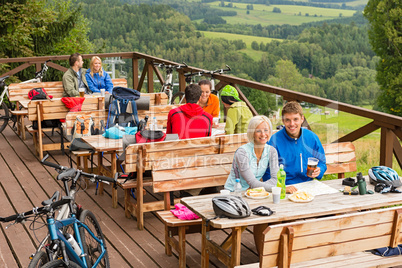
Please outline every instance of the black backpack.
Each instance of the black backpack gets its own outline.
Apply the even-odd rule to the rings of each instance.
[[[137,106],[135,100],[140,99],[140,92],[136,90],[128,88],[120,87],[114,87],[112,95],[110,98],[109,111],[107,124],[107,128],[113,127],[117,124],[123,127],[133,127],[138,126],[139,122],[138,117]]]

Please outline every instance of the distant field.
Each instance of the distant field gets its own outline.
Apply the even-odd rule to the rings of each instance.
[[[205,37],[214,39],[215,38],[223,38],[229,40],[242,40],[246,43],[247,47],[246,49],[239,50],[242,52],[246,54],[256,61],[261,59],[262,54],[266,52],[256,51],[252,49],[251,48],[251,42],[256,41],[259,45],[262,41],[264,43],[268,43],[274,40],[282,41],[281,39],[269,38],[254,36],[242,35],[238,34],[226,33],[217,32],[203,31],[199,31],[204,34]]]
[[[369,0],[354,0],[356,1],[351,1],[345,2],[346,6],[353,6],[351,7],[366,5],[368,1]],[[308,0],[297,0],[296,3],[299,2],[311,2]],[[328,2],[315,2],[313,3],[322,4],[328,4]],[[331,3],[333,4],[342,5],[342,3]]]
[[[220,1],[210,2],[210,6],[218,9],[236,11],[238,16],[230,17],[222,17],[230,24],[249,24],[253,25],[260,24],[264,26],[269,25],[276,24],[280,25],[284,24],[299,25],[303,23],[312,22],[337,18],[340,16],[347,17],[353,16],[356,11],[352,10],[322,8],[288,5],[273,5],[269,6],[257,4],[253,5],[254,9],[250,11],[250,14],[247,14],[247,4],[239,3],[234,3],[234,8],[220,7],[219,6]],[[274,7],[280,8],[281,13],[272,13]]]

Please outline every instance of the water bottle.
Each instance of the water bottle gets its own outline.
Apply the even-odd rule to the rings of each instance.
[[[146,127],[147,122],[149,117],[147,114],[144,119],[140,120],[138,127],[138,131],[141,131],[145,129]]]
[[[67,237],[67,241],[69,242],[75,253],[79,256],[80,256],[82,252],[81,249],[78,244],[74,238],[71,234],[67,234],[66,237]]]
[[[156,130],[156,123],[157,125],[156,117],[153,117],[153,118],[150,123],[150,130]]]
[[[279,187],[281,188],[281,192],[280,199],[284,199],[286,196],[286,172],[284,171],[283,164],[282,165],[281,163],[280,168],[277,174],[277,187]]]
[[[357,178],[357,182],[360,196],[361,195],[365,195],[367,192],[366,183],[364,178],[361,172],[359,172],[359,174],[358,172],[356,176]]]
[[[236,181],[235,185],[234,190],[235,195],[241,196],[242,188],[240,181],[241,180],[237,178]]]

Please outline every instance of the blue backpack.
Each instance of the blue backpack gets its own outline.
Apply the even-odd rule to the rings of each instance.
[[[110,99],[108,119],[106,129],[114,126],[117,124],[123,127],[134,127],[138,126],[139,122],[138,118],[137,107],[135,100],[140,99],[140,92],[136,90],[128,88],[120,87],[114,87],[113,90],[112,95]]]

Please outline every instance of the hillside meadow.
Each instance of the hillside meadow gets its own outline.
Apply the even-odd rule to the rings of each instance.
[[[246,43],[247,47],[247,48],[240,50],[239,51],[246,54],[254,60],[257,61],[261,59],[262,55],[267,52],[253,50],[251,47],[252,42],[255,41],[259,44],[262,42],[265,44],[265,43],[269,43],[273,40],[282,41],[281,39],[270,38],[254,36],[228,33],[216,32],[204,31],[200,31],[205,37],[213,39],[218,38],[223,38],[231,41],[234,40],[241,40]]]
[[[233,8],[225,7],[219,7],[220,1],[208,3],[211,7],[223,10],[232,11],[236,11],[238,15],[230,17],[228,16],[223,17],[227,22],[229,24],[248,24],[253,25],[260,24],[263,26],[275,24],[280,25],[286,24],[295,25],[299,25],[303,23],[313,22],[337,18],[341,16],[346,17],[351,17],[356,11],[352,10],[336,9],[303,6],[291,5],[271,5],[269,6],[257,4],[252,5],[254,9],[249,11],[247,15],[247,4],[235,3]],[[273,10],[276,7],[280,9],[282,13],[274,13]]]
[[[330,143],[347,134],[371,122],[371,119],[358,116],[340,111],[336,113],[335,110],[323,107],[316,107],[322,109],[322,112],[327,111],[329,115],[314,114],[310,112],[312,109],[304,109],[305,116],[310,125],[311,129],[318,135],[323,144]],[[362,172],[364,176],[368,174],[368,169],[374,166],[379,166],[380,150],[380,129],[379,129],[353,142],[356,151],[357,165],[357,172]],[[402,174],[402,170],[394,157],[393,163],[393,167],[397,172],[398,174]],[[276,125],[282,124],[279,120],[273,120],[274,129]],[[336,178],[336,175],[326,175],[325,178],[328,179]],[[348,173],[345,176],[355,176],[356,172]]]

